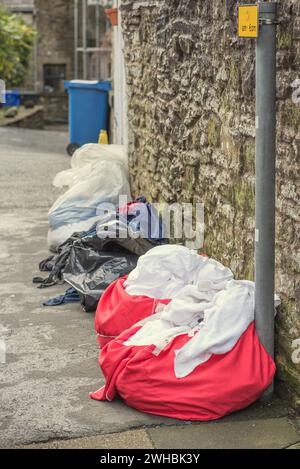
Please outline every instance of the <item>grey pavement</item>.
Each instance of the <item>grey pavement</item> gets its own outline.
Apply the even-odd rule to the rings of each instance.
[[[215,422],[192,423],[176,421],[176,425],[167,426],[163,425],[103,435],[73,439],[59,440],[53,440],[43,444],[28,445],[24,448],[36,449],[86,449],[90,448],[101,449],[135,449],[139,448],[148,449],[258,449],[300,449],[300,438],[295,419],[284,402],[278,399],[273,399],[270,403],[258,402],[244,410]]]
[[[48,226],[46,213],[59,193],[50,186],[56,172],[69,167],[70,159],[66,154],[67,134],[48,131],[32,131],[20,129],[0,129],[0,158],[1,164],[0,187],[1,204],[0,213],[0,257],[1,261],[0,282],[0,339],[5,341],[7,349],[7,364],[0,367],[0,447],[6,447],[58,438],[68,438],[121,431],[146,425],[159,424],[167,419],[142,414],[125,406],[121,402],[101,403],[91,400],[87,393],[97,390],[104,382],[98,365],[98,348],[93,326],[94,316],[82,311],[79,304],[45,308],[41,306],[42,301],[66,290],[66,285],[39,290],[32,282],[32,277],[38,274],[38,263],[49,255],[46,242]]]
[[[79,448],[155,448],[252,447],[298,447],[300,438],[286,406],[282,401],[276,400],[270,404],[258,403],[250,408],[214,423],[194,424],[143,414],[127,407],[119,399],[111,403],[92,401],[87,394],[97,389],[104,383],[98,364],[98,348],[93,328],[94,315],[83,312],[78,304],[47,308],[41,307],[42,301],[65,290],[67,286],[58,286],[40,290],[32,283],[32,277],[38,273],[37,263],[48,255],[46,242],[47,228],[47,211],[59,193],[51,186],[52,179],[58,171],[68,168],[70,161],[64,150],[68,139],[65,132],[37,131],[0,128],[0,193],[1,197],[0,218],[0,258],[1,262],[0,279],[0,340],[5,342],[7,349],[6,364],[0,364],[0,448],[20,447]]]

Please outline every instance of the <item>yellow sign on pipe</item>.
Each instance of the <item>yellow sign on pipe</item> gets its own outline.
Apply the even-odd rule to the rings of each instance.
[[[238,33],[239,37],[244,37],[257,38],[259,34],[259,17],[258,6],[256,5],[246,6],[248,5],[239,6],[238,13]]]

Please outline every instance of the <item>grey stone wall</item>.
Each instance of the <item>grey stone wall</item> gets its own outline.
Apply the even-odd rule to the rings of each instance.
[[[66,79],[73,79],[74,53],[74,33],[73,10],[73,0],[52,0],[50,3],[43,0],[35,0],[36,16],[36,28],[38,32],[37,43],[37,55],[36,59],[37,65],[37,91],[41,93],[45,90],[43,89],[44,79],[44,64],[50,64],[58,65],[61,64],[66,64]]]
[[[68,112],[69,98],[68,93],[44,93],[40,95],[40,101],[46,111],[45,114],[45,123],[48,124],[56,124],[54,123],[67,124],[68,122]]]
[[[255,81],[254,40],[237,38],[237,2],[232,0],[173,0],[145,1],[123,0],[122,12],[129,99],[129,152],[132,188],[135,195],[144,194],[155,202],[195,201],[205,202],[206,233],[204,250],[232,268],[238,278],[253,279],[254,233],[254,188],[255,127],[254,90]],[[294,104],[291,98],[293,81],[300,77],[300,4],[298,0],[280,1],[280,17],[282,22],[278,32],[278,122],[276,288],[284,302],[277,317],[276,357],[278,366],[277,391],[288,398],[297,407],[300,403],[300,372],[295,342],[300,336],[299,299],[299,183],[298,186],[300,143],[300,104]]]
[[[44,108],[41,106],[36,106],[32,109],[24,109],[23,107],[19,108],[19,111],[16,117],[11,119],[4,119],[0,120],[0,126],[16,127],[21,128],[40,130],[43,130],[45,122],[44,119]]]
[[[50,3],[43,0],[34,0],[36,11],[36,19],[35,23],[37,31],[36,48],[36,91],[41,94],[41,101],[45,110],[45,121],[51,123],[68,122],[68,97],[62,88],[59,92],[49,93],[48,96],[44,92],[44,64],[62,65],[66,65],[66,80],[74,79],[74,21],[73,16],[74,2],[71,0],[52,0]]]

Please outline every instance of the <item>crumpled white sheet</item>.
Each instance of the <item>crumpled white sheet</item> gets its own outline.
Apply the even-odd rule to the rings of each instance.
[[[164,245],[153,248],[144,255],[139,258],[137,266],[129,275],[124,285],[124,287],[129,295],[142,295],[158,299],[168,299],[172,298],[176,295],[187,285],[199,285],[200,289],[219,288],[226,280],[234,278],[232,272],[217,261],[200,256],[194,251],[179,245]]]
[[[240,281],[234,280],[231,271],[212,259],[202,258],[189,278],[193,282],[181,289],[168,305],[162,306],[157,314],[145,320],[140,330],[126,341],[124,345],[155,345],[156,349],[154,353],[158,353],[175,337],[182,334],[189,334],[192,338],[179,350],[175,351],[174,371],[177,378],[185,377],[193,371],[197,366],[206,361],[214,354],[224,354],[232,349],[254,319],[254,283],[249,281]],[[190,255],[182,250],[178,250],[173,246],[168,246],[170,256],[172,251],[183,256],[186,261]],[[173,265],[177,267],[181,263],[177,257]],[[276,294],[275,301],[275,307],[281,302]],[[163,283],[159,286],[163,290]],[[169,259],[169,267],[172,259]],[[135,281],[139,277],[134,277]],[[140,278],[145,279],[142,275]]]
[[[224,354],[231,350],[248,327],[254,320],[254,283],[230,280],[224,290],[217,292],[210,303],[202,306],[203,321],[198,332],[194,336],[182,349],[176,351],[176,356],[174,364],[175,373],[178,378],[184,377],[190,373],[200,364],[208,360],[212,354]]]

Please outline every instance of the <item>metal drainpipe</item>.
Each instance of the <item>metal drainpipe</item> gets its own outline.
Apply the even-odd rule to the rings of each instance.
[[[82,0],[82,32],[83,52],[83,79],[87,81],[88,69],[88,63],[87,42],[87,0]]]
[[[259,10],[260,30],[256,48],[256,216],[255,247],[255,315],[256,329],[262,343],[270,355],[274,357],[274,317],[275,261],[275,172],[276,150],[276,40],[277,6],[275,2],[259,2]],[[272,386],[267,393],[274,391]]]
[[[36,36],[34,40],[33,53],[33,77],[34,91],[37,93],[41,92],[40,91],[38,85],[38,43],[37,38]],[[38,10],[35,6],[33,12],[33,25],[36,29],[37,27],[37,16]]]
[[[75,48],[74,55],[74,78],[78,80],[78,31],[79,27],[78,16],[78,0],[75,0],[74,5],[74,50]]]

